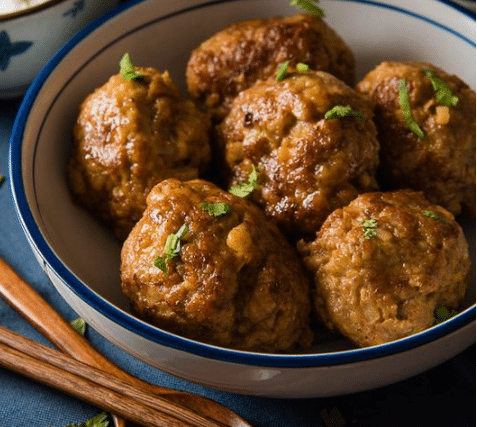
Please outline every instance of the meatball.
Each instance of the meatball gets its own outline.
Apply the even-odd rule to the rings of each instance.
[[[125,80],[120,74],[112,76],[107,83],[97,89],[82,102],[74,131],[74,146],[68,169],[70,188],[76,200],[87,208],[113,229],[122,241],[145,210],[147,192],[158,182],[169,177],[188,179],[199,177],[206,169],[210,161],[210,136],[211,124],[209,116],[198,109],[192,101],[183,97],[167,73],[161,73],[152,68],[135,67],[144,77],[131,81]]]
[[[475,164],[476,122],[476,93],[459,79],[428,63],[416,62],[401,63],[393,62],[384,62],[368,73],[356,87],[359,92],[371,95],[376,102],[375,121],[378,131],[378,139],[381,145],[378,181],[382,189],[392,190],[408,188],[423,192],[430,201],[441,205],[456,215],[463,213],[468,216],[475,216],[476,169]],[[400,106],[398,84],[401,79],[406,80],[413,118],[424,133],[424,138],[420,138],[410,130],[405,121]],[[456,106],[447,106],[439,104],[431,80],[424,70],[430,70],[449,87],[458,102]]]
[[[312,333],[309,327],[310,299],[310,284],[302,269],[296,253],[273,224],[268,223],[262,212],[246,200],[221,190],[212,183],[202,180],[183,182],[176,179],[167,179],[156,185],[147,197],[147,207],[142,218],[136,225],[124,243],[121,254],[121,274],[122,290],[129,300],[135,313],[141,318],[169,331],[194,339],[221,346],[253,351],[278,352],[290,351],[296,347],[307,347],[311,344]],[[154,265],[156,257],[163,257],[169,235],[177,235],[185,226],[188,231],[181,236],[178,255],[167,259],[164,271]],[[207,206],[222,206],[226,204],[230,209],[220,215],[208,213]]]
[[[450,212],[439,206],[428,202],[421,193],[410,190],[401,190],[394,192],[375,192],[361,195],[347,206],[332,213],[311,242],[299,241],[298,246],[306,268],[314,278],[314,307],[318,316],[330,329],[338,331],[359,346],[371,346],[402,338],[431,327],[435,323],[434,311],[441,306],[451,310],[459,308],[466,292],[470,267],[470,258],[467,244],[462,230]]]
[[[329,214],[337,208],[346,205],[360,193],[376,190],[375,172],[378,165],[379,146],[373,121],[372,103],[335,77],[325,72],[311,71],[304,73],[291,73],[282,82],[273,78],[260,82],[240,93],[233,103],[232,109],[222,123],[216,127],[214,138],[225,163],[224,179],[229,186],[245,180],[254,165],[259,175],[258,189],[251,194],[251,200],[263,209],[268,217],[289,237],[314,234]],[[362,115],[361,119],[357,117],[345,117],[338,119],[324,119],[327,111],[341,105],[349,106]]]
[[[188,90],[191,95],[198,103],[211,112],[214,121],[220,121],[230,109],[234,97],[241,91],[251,86],[256,80],[268,78],[276,73],[280,64],[289,60],[291,67],[301,62],[307,64],[310,68],[329,72],[350,85],[355,85],[355,61],[353,53],[340,37],[320,18],[307,14],[301,14],[296,16],[249,20],[230,25],[204,42],[193,51],[189,60],[186,73]]]

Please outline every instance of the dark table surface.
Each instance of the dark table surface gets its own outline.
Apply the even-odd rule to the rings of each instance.
[[[474,345],[446,362],[426,372],[403,381],[370,391],[350,395],[326,398],[288,399],[277,399],[239,395],[213,390],[175,378],[150,367],[115,347],[89,327],[86,336],[97,349],[126,370],[147,381],[167,387],[190,391],[213,399],[229,407],[245,418],[255,427],[348,427],[425,427],[429,426],[464,427],[476,426],[476,349]],[[0,100],[0,174],[6,176],[6,180],[0,187],[0,256],[31,284],[69,321],[78,317],[56,291],[35,259],[23,232],[14,209],[8,176],[8,147],[14,119],[22,98],[11,100]],[[74,422],[78,424],[97,414],[100,410],[52,389],[0,368],[0,427],[62,427]],[[47,340],[36,331],[4,302],[0,299],[0,324],[43,343],[48,344]]]

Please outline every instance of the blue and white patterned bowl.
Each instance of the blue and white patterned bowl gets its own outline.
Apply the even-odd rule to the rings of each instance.
[[[90,22],[116,7],[118,0],[46,0],[40,4],[15,11],[5,11],[6,5],[0,5],[0,98],[8,98],[23,95],[29,85],[51,56],[77,32]]]
[[[132,315],[119,287],[119,243],[85,211],[72,203],[65,178],[65,166],[70,145],[72,128],[78,112],[78,105],[84,97],[118,71],[118,61],[125,52],[130,52],[136,63],[169,71],[174,81],[185,90],[185,68],[190,52],[203,40],[227,24],[249,18],[296,14],[297,10],[289,5],[289,0],[145,0],[125,4],[116,12],[77,34],[43,69],[26,94],[15,123],[10,148],[10,180],[17,211],[27,237],[40,263],[61,295],[90,325],[116,345],[149,364],[169,373],[208,386],[239,393],[279,397],[330,396],[374,388],[417,374],[457,354],[475,341],[475,276],[462,312],[449,320],[413,336],[383,345],[360,349],[352,348],[345,339],[325,337],[307,354],[275,355],[229,350],[182,338],[145,323]],[[459,76],[475,89],[475,18],[443,1],[431,0],[321,0],[320,5],[326,12],[326,20],[347,42],[357,57],[359,78],[383,60],[420,60],[432,62]],[[475,245],[475,225],[473,221],[465,227],[474,252]]]

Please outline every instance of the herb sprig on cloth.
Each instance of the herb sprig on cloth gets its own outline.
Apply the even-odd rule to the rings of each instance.
[[[80,424],[72,423],[65,426],[66,427],[108,427],[109,423],[107,419],[107,414],[105,413],[101,413],[84,422]]]

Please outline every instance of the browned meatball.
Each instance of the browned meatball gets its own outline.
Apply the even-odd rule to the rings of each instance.
[[[230,113],[216,129],[216,139],[226,164],[226,179],[229,185],[244,181],[254,165],[259,172],[259,188],[251,194],[251,199],[265,211],[266,215],[288,235],[314,234],[321,224],[332,211],[347,204],[360,193],[377,189],[375,173],[378,163],[378,144],[371,105],[367,99],[335,77],[325,72],[311,71],[305,73],[292,73],[282,81],[271,78],[244,91],[235,99]],[[326,120],[325,113],[337,105],[349,106],[363,115],[364,120],[354,117]]]
[[[245,350],[273,352],[290,351],[298,345],[306,347],[311,344],[312,334],[308,324],[310,308],[310,286],[294,251],[275,226],[269,224],[261,211],[245,200],[224,191],[207,181],[199,180],[184,182],[169,178],[154,187],[147,198],[147,209],[124,243],[121,256],[121,269],[122,289],[138,316],[160,327],[187,337],[213,344]],[[168,235],[176,234],[185,223],[189,231],[180,240],[180,252],[166,263],[166,273],[154,265],[156,257],[163,256]],[[202,203],[214,204],[225,203],[231,207],[231,211],[220,216],[214,216],[203,208]]]
[[[241,91],[251,86],[255,81],[275,75],[280,64],[289,60],[292,67],[301,61],[313,69],[327,71],[351,85],[355,85],[355,60],[352,52],[340,37],[320,18],[307,14],[267,19],[257,19],[245,21],[231,25],[209,38],[193,51],[187,66],[187,83],[189,92],[194,99],[212,113],[214,119],[220,121],[229,110],[234,97]]]
[[[152,68],[135,67],[144,78],[128,82],[119,74],[111,77],[108,82],[88,96],[81,105],[79,115],[74,130],[74,148],[68,168],[70,187],[76,199],[114,229],[119,238],[124,239],[135,223],[141,216],[146,204],[145,200],[150,189],[160,180],[171,177],[192,179],[204,172],[210,160],[210,118],[198,109],[192,101],[184,98],[172,81],[168,73],[161,73]]]
[[[405,190],[393,192],[378,192],[361,195],[346,207],[336,210],[325,222],[313,242],[300,241],[298,246],[306,267],[314,277],[315,284],[314,305],[319,318],[331,329],[337,330],[359,346],[371,346],[405,337],[431,327],[434,323],[434,311],[441,305],[451,310],[459,307],[466,292],[470,267],[468,247],[462,230],[450,212],[427,201],[421,193]]]
[[[462,212],[475,216],[475,189],[476,99],[475,92],[456,76],[449,75],[440,69],[428,63],[411,62],[406,63],[384,62],[369,73],[356,87],[359,92],[371,95],[376,102],[375,121],[381,146],[381,162],[378,174],[378,181],[381,187],[391,189],[407,188],[423,191],[429,200],[443,206],[456,215]],[[400,79],[406,79],[412,114],[425,136],[421,139],[409,129],[404,119],[399,100],[398,86]],[[430,79],[423,70],[432,70],[438,78],[444,81],[458,99],[457,106],[445,106],[438,102]]]

